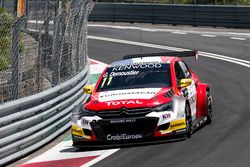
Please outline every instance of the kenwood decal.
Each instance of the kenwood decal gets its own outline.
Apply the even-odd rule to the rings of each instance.
[[[139,69],[152,68],[161,68],[162,66],[162,64],[160,63],[136,63],[136,64],[120,65],[110,66],[113,68],[112,71],[120,71],[137,69],[141,68]]]

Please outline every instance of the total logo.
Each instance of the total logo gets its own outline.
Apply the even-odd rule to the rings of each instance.
[[[107,105],[110,106],[124,105],[135,104],[142,104],[144,103],[138,100],[133,100],[125,101],[127,100],[123,101],[118,101],[110,102],[106,102]]]

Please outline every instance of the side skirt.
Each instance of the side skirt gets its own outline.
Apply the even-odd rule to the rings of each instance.
[[[206,124],[207,120],[207,117],[206,116],[204,117],[199,118],[194,121],[193,122],[193,130],[191,131],[195,132],[196,131],[201,127]]]

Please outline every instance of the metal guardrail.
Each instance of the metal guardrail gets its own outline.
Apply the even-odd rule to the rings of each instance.
[[[96,3],[94,8],[89,18],[89,21],[115,22],[143,23],[164,24],[181,25],[204,26],[222,27],[245,28],[250,28],[250,6],[213,6],[191,5],[175,5],[153,4],[141,4],[101,3]]]
[[[75,106],[81,103],[88,98],[88,95],[84,95],[81,88],[88,82],[89,74],[89,67],[87,49],[87,19],[95,3],[91,0],[51,0],[37,1],[27,0],[26,6],[28,10],[24,16],[14,19],[14,16],[5,10],[1,10],[1,19],[12,18],[7,22],[1,22],[2,31],[0,32],[1,41],[0,58],[5,57],[7,61],[0,60],[0,92],[0,166],[3,166],[31,152],[45,144],[70,127],[70,120],[71,112]]]
[[[22,17],[14,19],[14,15],[6,11],[1,9],[2,14],[0,15],[2,31],[0,33],[1,42],[0,43],[0,75],[0,166],[5,165],[27,154],[45,144],[70,127],[70,120],[71,112],[75,106],[81,103],[88,98],[88,95],[84,95],[81,88],[88,82],[89,74],[89,67],[87,49],[87,25],[88,17],[94,5],[93,0],[48,0],[38,1],[26,0],[26,12]],[[1,5],[8,4],[0,0]],[[7,22],[2,22],[8,18],[12,18]],[[8,1],[10,6],[12,1]]]
[[[35,95],[27,97],[14,101],[6,103],[0,106],[0,166],[19,158],[43,145],[70,127],[70,118],[72,109],[77,105],[81,103],[89,97],[82,92],[82,87],[88,82],[88,78],[89,65],[87,65],[84,70],[73,78],[53,88]]]

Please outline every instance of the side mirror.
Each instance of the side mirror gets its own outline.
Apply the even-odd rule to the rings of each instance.
[[[192,83],[192,79],[181,79],[180,83],[180,87],[183,88],[191,85]]]
[[[86,94],[90,94],[91,95],[93,91],[93,86],[91,85],[87,85],[83,87],[83,92]]]

